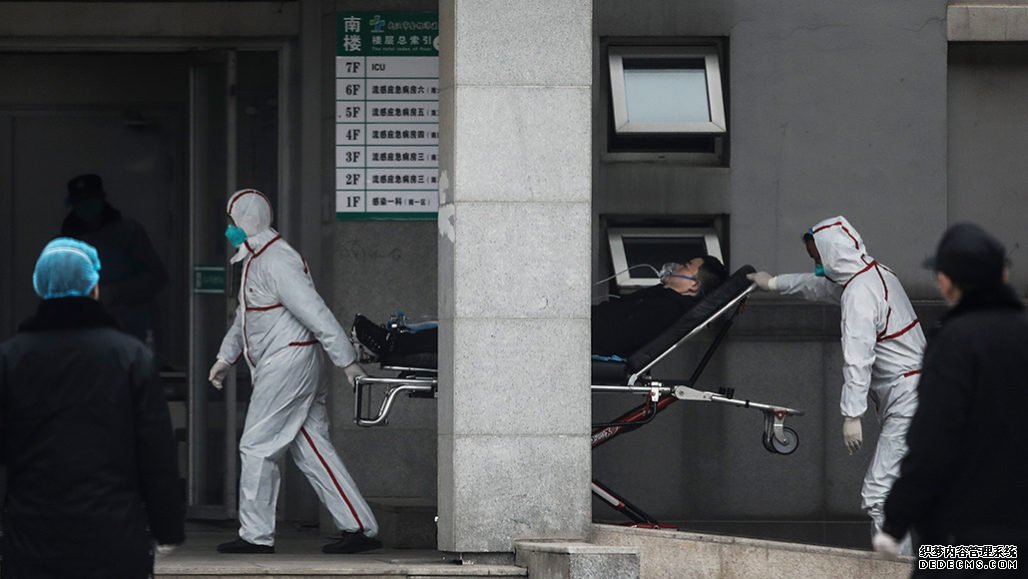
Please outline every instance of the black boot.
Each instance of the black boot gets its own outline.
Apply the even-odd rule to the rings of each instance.
[[[382,545],[380,541],[376,539],[367,537],[360,533],[344,532],[341,539],[327,545],[322,548],[322,553],[333,554],[343,554],[364,552],[380,548]]]
[[[221,553],[240,554],[272,554],[276,552],[274,546],[253,544],[241,538],[238,538],[232,541],[217,545],[217,551]]]

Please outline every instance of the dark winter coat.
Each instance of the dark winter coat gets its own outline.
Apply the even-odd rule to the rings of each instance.
[[[924,544],[1016,544],[1028,535],[1028,346],[1028,317],[1014,292],[1006,285],[998,288],[967,294],[945,317],[926,349],[922,375],[918,387],[919,405],[907,435],[908,453],[902,463],[900,478],[895,482],[885,505],[885,532],[900,538],[912,527]]]
[[[100,304],[86,297],[42,301],[37,314],[22,325],[17,335],[0,345],[0,458],[7,467],[7,493],[3,516],[3,556],[0,577],[148,578],[153,566],[152,543],[175,544],[184,541],[184,514],[169,413],[149,351],[141,342],[115,328],[114,321]]]
[[[626,358],[656,337],[696,304],[700,300],[693,296],[682,295],[675,291],[662,285],[657,285],[636,291],[622,298],[608,301],[592,307],[591,337],[593,354],[602,355],[616,355]]]
[[[68,215],[62,224],[61,235],[81,240],[96,248],[102,265],[100,273],[101,298],[108,311],[117,321],[121,329],[141,340],[146,340],[147,330],[152,329],[153,310],[156,296],[167,284],[167,273],[145,229],[137,221],[125,218],[109,204],[105,203],[100,220],[94,224],[85,223],[73,212]]]

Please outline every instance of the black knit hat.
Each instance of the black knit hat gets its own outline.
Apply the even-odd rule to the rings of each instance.
[[[84,200],[97,198],[102,200],[105,196],[101,176],[94,174],[83,174],[71,179],[67,184],[68,195],[67,202],[70,206]]]
[[[944,273],[959,287],[964,290],[996,286],[1002,284],[1004,271],[1007,264],[1006,251],[1001,243],[979,226],[971,223],[957,223],[948,228],[940,241],[935,255],[924,262],[925,267]]]

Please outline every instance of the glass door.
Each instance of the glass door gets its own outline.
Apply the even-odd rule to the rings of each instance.
[[[286,135],[280,128],[283,108],[281,101],[283,75],[280,70],[286,50],[206,50],[193,55],[190,80],[190,264],[192,280],[189,311],[190,327],[188,498],[191,518],[223,519],[235,517],[237,505],[238,442],[252,386],[246,363],[237,363],[221,391],[214,389],[206,379],[235,311],[242,267],[229,265],[230,248],[223,234],[227,224],[226,203],[233,192],[241,188],[257,188],[266,194],[277,213],[280,208],[281,167]]]

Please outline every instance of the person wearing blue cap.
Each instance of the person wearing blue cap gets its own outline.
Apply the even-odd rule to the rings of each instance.
[[[907,435],[909,449],[884,507],[885,523],[873,543],[879,553],[897,554],[897,539],[913,528],[921,543],[913,576],[937,575],[940,568],[950,577],[1023,577],[1028,537],[1028,423],[1023,416],[1028,405],[1028,316],[1020,299],[1008,282],[1006,251],[1000,242],[976,224],[958,223],[946,230],[933,257],[924,264],[935,272],[940,294],[951,307],[937,327],[925,353],[922,377],[918,387],[920,401]],[[959,559],[931,558],[948,546],[950,551],[962,548],[988,547],[992,555]]]
[[[33,286],[40,299],[47,300],[74,297],[92,297],[95,301],[99,296],[99,275],[101,265],[96,249],[89,244],[70,238],[57,238],[46,245],[37,262],[33,275]]]
[[[37,312],[20,326],[16,335],[0,345],[0,461],[7,466],[6,504],[3,513],[2,578],[74,577],[151,578],[155,553],[166,553],[184,540],[184,505],[180,490],[175,446],[169,414],[150,351],[142,342],[119,329],[117,323],[99,302],[101,261],[95,248],[79,240],[59,237],[46,245],[36,263],[31,283],[41,300]]]

